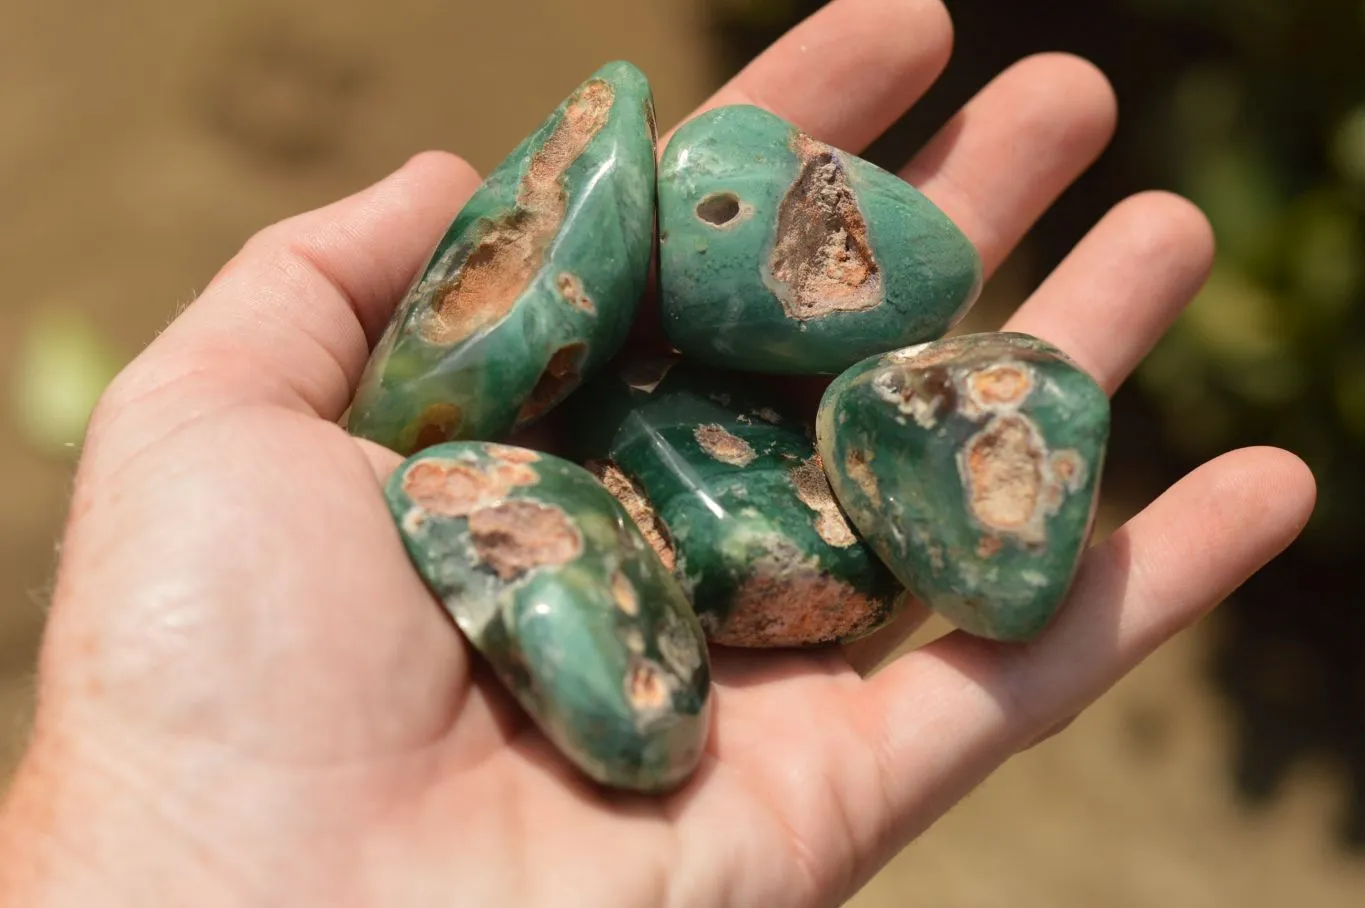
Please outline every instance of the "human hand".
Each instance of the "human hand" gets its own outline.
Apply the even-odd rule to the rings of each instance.
[[[93,419],[76,486],[42,659],[35,735],[0,818],[0,904],[45,905],[835,905],[996,767],[1076,714],[1168,637],[1195,620],[1294,537],[1312,508],[1313,479],[1294,457],[1274,450],[1237,451],[1200,468],[1087,555],[1062,615],[1039,641],[1011,647],[952,633],[864,679],[858,671],[914,628],[919,612],[853,648],[804,653],[714,653],[715,717],[708,752],[693,780],[666,799],[609,794],[585,784],[522,716],[472,656],[407,561],[379,488],[400,458],[336,427],[370,351],[413,273],[479,179],[464,162],[428,153],[361,194],[262,231],[112,386]],[[902,171],[968,233],[991,271],[1064,187],[1098,154],[1114,127],[1114,97],[1096,70],[1070,57],[1024,60],[987,87]],[[951,26],[938,0],[836,0],[758,59],[709,103],[759,103],[831,145],[858,152],[926,89],[948,59]],[[1187,202],[1154,193],[1118,205],[1007,325],[1057,344],[1112,392],[1202,283],[1213,255],[1209,226]]]

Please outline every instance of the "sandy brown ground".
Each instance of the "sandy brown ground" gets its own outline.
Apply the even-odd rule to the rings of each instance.
[[[0,0],[0,272],[7,282],[0,317],[0,364],[14,364],[22,330],[34,313],[72,308],[89,315],[114,342],[131,352],[147,341],[252,231],[273,220],[361,187],[428,146],[456,150],[485,171],[589,71],[606,59],[625,56],[644,66],[655,84],[661,123],[672,123],[711,89],[718,77],[691,0],[508,0],[486,4],[393,0],[380,4],[281,2],[199,4],[130,0],[116,4]],[[1340,853],[1329,836],[1340,789],[1327,772],[1304,772],[1270,811],[1251,815],[1239,806],[1228,783],[1228,718],[1198,675],[1213,627],[1189,635],[1150,662],[1060,738],[1017,759],[898,859],[851,904],[858,906],[928,905],[970,908],[1208,906],[1324,908],[1365,904],[1365,864]],[[7,774],[20,749],[29,711],[33,654],[68,482],[69,463],[35,454],[21,445],[7,418],[0,431],[0,776]]]

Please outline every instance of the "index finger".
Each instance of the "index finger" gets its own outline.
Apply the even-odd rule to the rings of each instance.
[[[766,109],[827,144],[857,154],[882,133],[924,94],[946,66],[952,49],[952,22],[942,0],[834,0],[791,29],[702,104],[692,116],[725,105],[750,104]],[[672,131],[660,139],[661,150],[672,136]]]

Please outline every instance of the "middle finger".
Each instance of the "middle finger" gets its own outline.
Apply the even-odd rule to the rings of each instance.
[[[1112,136],[1116,119],[1116,100],[1107,80],[1092,64],[1067,54],[1044,54],[1023,60],[1006,70],[978,93],[901,171],[901,176],[914,185],[955,221],[981,253],[986,274],[991,274],[1050,205],[1097,158]]]

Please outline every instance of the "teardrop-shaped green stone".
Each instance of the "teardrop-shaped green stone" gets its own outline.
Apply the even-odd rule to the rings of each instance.
[[[669,143],[659,169],[660,281],[663,327],[672,343],[685,355],[718,366],[747,371],[789,374],[833,374],[873,354],[941,337],[961,318],[981,290],[982,266],[977,250],[952,221],[911,185],[865,160],[823,144],[763,109],[742,105],[714,109],[680,126]]]
[[[913,593],[960,628],[975,635],[1002,640],[1027,640],[1046,628],[1067,593],[1091,531],[1108,436],[1110,411],[1104,390],[1057,349],[1035,338],[1011,332],[962,336],[869,359],[842,374],[826,389],[817,420],[818,445],[834,491],[858,530]]]
[[[625,505],[677,576],[712,642],[741,647],[795,647],[845,641],[869,634],[891,619],[903,588],[852,530],[835,501],[814,448],[813,432],[774,395],[755,387],[751,377],[662,358],[629,358],[586,386],[565,406],[564,421],[576,443],[575,451]]]
[[[628,63],[606,65],[585,82],[494,170],[457,215],[400,305],[369,361],[350,412],[348,430],[405,454],[446,440],[498,438],[541,417],[617,352],[626,336],[646,285],[654,243],[656,137],[652,97],[645,76]]]
[[[710,712],[710,672],[704,634],[677,584],[617,501],[583,467],[519,447],[460,441],[431,447],[405,461],[387,483],[386,498],[410,557],[471,644],[484,656],[496,675],[559,750],[587,776],[611,787],[658,792],[677,786],[697,767],[707,738]]]

